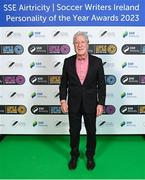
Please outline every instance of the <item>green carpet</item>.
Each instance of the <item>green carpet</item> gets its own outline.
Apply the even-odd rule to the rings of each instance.
[[[78,163],[77,170],[69,170],[67,166],[70,157],[69,154],[69,136],[18,136],[11,136],[7,135],[0,143],[0,179],[145,179],[145,139],[141,136],[97,136],[97,144],[95,160],[96,162],[96,168],[90,172],[86,168],[86,159],[84,154],[85,150],[86,137],[81,135],[80,152],[81,154]]]

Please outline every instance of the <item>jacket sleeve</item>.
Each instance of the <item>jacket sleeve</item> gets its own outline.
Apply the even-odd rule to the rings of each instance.
[[[66,100],[67,96],[68,81],[68,78],[66,64],[67,64],[66,61],[67,61],[65,58],[62,72],[61,80],[59,88],[60,98],[60,102],[62,100]]]
[[[98,78],[98,104],[103,105],[105,105],[106,91],[106,86],[105,79],[104,70],[101,58],[99,62]]]

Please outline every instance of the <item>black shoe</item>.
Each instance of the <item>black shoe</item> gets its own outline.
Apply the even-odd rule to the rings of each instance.
[[[72,157],[68,165],[69,169],[75,169],[77,166],[77,158],[76,157]]]
[[[93,158],[91,159],[87,159],[87,169],[90,170],[94,169],[95,165],[94,159]]]

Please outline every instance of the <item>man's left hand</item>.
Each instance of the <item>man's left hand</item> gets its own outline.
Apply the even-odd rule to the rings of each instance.
[[[104,110],[104,106],[102,105],[97,105],[96,110],[96,115],[97,117],[102,115],[102,114]]]

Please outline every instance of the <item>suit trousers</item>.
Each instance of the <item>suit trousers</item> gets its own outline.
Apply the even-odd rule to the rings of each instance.
[[[69,123],[70,141],[71,153],[70,151],[71,156],[78,158],[80,153],[79,152],[80,134],[82,122],[82,115],[84,119],[84,123],[86,130],[87,137],[86,148],[86,154],[87,158],[93,158],[94,154],[95,154],[96,142],[96,112],[92,113],[86,113],[84,110],[82,103],[81,104],[80,109],[77,113],[73,113],[69,112]]]

